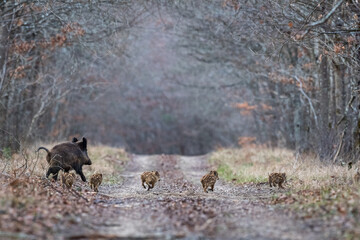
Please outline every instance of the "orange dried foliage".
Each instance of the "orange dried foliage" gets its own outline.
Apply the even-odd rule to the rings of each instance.
[[[19,40],[21,41],[15,41],[13,47],[13,51],[19,54],[23,54],[28,52],[32,49],[36,47],[39,47],[43,49],[47,49],[54,50],[56,46],[57,47],[63,47],[64,45],[68,45],[70,44],[68,40],[71,36],[84,36],[86,32],[85,31],[79,24],[75,23],[68,23],[61,29],[61,33],[54,36],[49,39],[43,39],[35,42],[35,41],[26,42]],[[19,26],[23,24],[22,19],[19,19],[17,23],[18,27]],[[72,35],[69,34],[71,33]]]
[[[303,35],[298,33],[298,34],[295,35],[295,40],[301,40],[303,37]]]
[[[15,24],[19,27],[21,26],[25,23],[24,22],[22,19],[18,19],[17,23]]]
[[[295,84],[296,81],[292,78],[291,78],[277,74],[277,73],[272,72],[270,73],[269,74],[269,78],[271,81],[283,84]]]
[[[335,44],[333,49],[335,53],[340,54],[338,53],[343,53],[345,51],[345,47],[342,43],[339,43]]]
[[[257,107],[256,105],[249,105],[248,102],[243,102],[245,103],[239,103],[235,104],[235,108],[242,110],[240,112],[243,116],[247,116],[251,115],[252,111],[258,108]]]
[[[271,202],[271,204],[292,204],[296,202],[298,200],[295,197],[290,195],[290,196],[283,194],[282,195],[278,197],[273,199]]]
[[[13,49],[16,53],[20,54],[24,54],[24,53],[28,52],[35,47],[35,42],[33,41],[28,42],[20,41],[19,42],[15,42],[14,44],[14,48]]]
[[[66,34],[70,33],[74,33],[77,36],[84,36],[86,32],[78,23],[69,23],[67,24],[61,29],[62,33]]]
[[[307,92],[311,91],[315,89],[314,86],[314,79],[311,77],[309,77],[305,79],[300,77],[299,79],[301,82],[303,84],[300,84],[300,82],[296,82],[296,86],[300,88],[301,86],[302,88],[305,92]]]
[[[19,66],[14,70],[9,70],[9,73],[10,77],[14,78],[15,79],[20,79],[25,77],[26,76],[25,69],[29,67],[28,66],[22,65],[23,66]]]
[[[299,50],[297,56],[299,58],[303,57],[304,56],[304,52],[301,50]]]
[[[66,35],[62,35],[58,34],[54,37],[51,37],[51,45],[54,49],[55,46],[61,46],[59,47],[63,46],[67,38]]]
[[[75,190],[69,191],[62,188],[60,184],[36,176],[18,177],[9,174],[5,174],[0,177],[0,183],[2,187],[0,193],[2,204],[0,223],[0,230],[9,234],[8,236],[18,236],[20,232],[28,239],[54,239],[54,232],[59,224],[66,229],[71,229],[74,225],[78,229],[82,227],[83,221],[75,222],[72,216],[78,216],[84,219],[96,216],[108,214],[108,216],[112,216],[112,211],[104,204],[95,203],[101,200],[104,202],[109,198],[98,195],[94,196],[89,190],[87,184],[77,181],[77,184],[83,191]],[[10,239],[5,237],[0,239]]]
[[[315,89],[314,86],[314,79],[311,77],[304,78],[300,77],[299,78],[301,82],[301,83],[290,77],[291,78],[284,76],[271,72],[273,73],[269,73],[269,79],[274,82],[284,84],[284,85],[289,84],[295,85],[298,87],[300,87],[301,86],[304,91],[311,91]],[[303,68],[307,68],[311,69],[313,67],[313,63],[308,63],[303,65]]]
[[[251,116],[252,111],[250,111],[244,110],[240,112],[241,115],[246,116]]]
[[[235,107],[239,109],[250,110],[248,111],[253,110],[254,110],[258,107],[254,105],[249,105],[248,102],[243,102],[245,103],[238,103],[234,106],[237,106]]]
[[[262,110],[266,111],[271,110],[272,110],[272,106],[262,103],[261,102],[261,106]]]
[[[41,60],[44,61],[49,57],[46,55],[41,55]]]
[[[222,7],[224,8],[228,6],[233,8],[236,11],[240,9],[240,5],[237,0],[224,0],[222,3]]]
[[[37,45],[44,49],[48,48],[50,45],[50,43],[44,40],[43,40],[39,42],[37,42]]]
[[[347,39],[347,44],[348,42],[349,47],[351,47],[355,41],[355,38],[353,36],[349,36]]]
[[[31,10],[31,11],[38,12],[42,12],[47,10],[47,9],[41,6],[34,5],[36,4],[34,3],[30,4],[29,6]]]
[[[255,144],[256,140],[256,137],[239,137],[238,140],[238,145],[243,147],[244,146],[249,146]]]
[[[310,70],[316,65],[313,63],[306,63],[302,65],[303,69],[306,70]]]

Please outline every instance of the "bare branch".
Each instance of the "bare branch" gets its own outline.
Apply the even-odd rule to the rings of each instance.
[[[313,27],[323,24],[334,14],[338,7],[339,8],[341,6],[344,1],[345,0],[339,0],[334,6],[328,14],[323,17],[323,18],[319,20],[308,24],[307,27]]]

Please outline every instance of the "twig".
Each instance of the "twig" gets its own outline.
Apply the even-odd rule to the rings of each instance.
[[[349,109],[350,108],[354,110],[352,106],[353,101],[355,100],[355,96],[353,95],[349,101],[345,109],[345,112],[342,118],[338,121],[337,126],[339,126],[342,122],[343,121],[345,120],[348,113]]]
[[[342,133],[340,140],[340,143],[336,153],[333,159],[333,163],[335,163],[336,160],[340,153],[343,143],[343,139],[345,134],[345,129]]]
[[[72,189],[68,190],[72,193],[74,193],[72,194],[82,198],[83,199],[87,202],[89,202],[89,200],[88,199],[84,197],[80,194],[74,190]]]
[[[317,117],[316,113],[311,100],[309,96],[308,98],[308,96],[304,91],[302,87],[302,83],[298,77],[296,76],[293,77],[297,80],[295,81],[298,81],[300,83],[300,87],[299,91],[303,94],[308,101],[312,112],[313,112],[314,116],[315,123],[317,128],[318,128],[318,124]]]
[[[6,161],[5,165],[2,171],[2,175],[3,174],[7,167],[9,162],[11,161]]]
[[[39,159],[39,152],[37,152],[37,156],[36,161],[30,174],[31,175],[32,175],[36,166]]]
[[[342,6],[341,5],[344,1],[345,0],[340,0],[326,16],[318,21],[310,23],[306,26],[310,27],[314,27],[324,23],[334,14],[338,7]]]
[[[63,195],[63,192],[60,191],[54,187],[53,187],[51,183],[49,183],[51,181],[47,179],[48,183],[48,186],[49,186],[54,190],[62,195]]]

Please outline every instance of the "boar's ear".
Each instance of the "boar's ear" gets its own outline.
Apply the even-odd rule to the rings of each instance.
[[[86,151],[87,149],[87,139],[84,137],[83,136],[82,142],[78,142],[78,145],[82,151]]]
[[[74,143],[78,142],[78,140],[75,136],[74,138],[73,136],[72,143]]]

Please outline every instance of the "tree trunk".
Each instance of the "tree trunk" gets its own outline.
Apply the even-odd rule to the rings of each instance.
[[[329,82],[328,61],[327,56],[322,56],[319,70],[320,70],[319,78],[320,92],[319,101],[320,99],[319,105],[320,113],[319,117],[320,129],[320,155],[323,159],[329,157],[331,153],[331,149],[329,145],[332,141],[329,141],[329,124],[328,120],[329,114],[329,90],[330,85]]]

